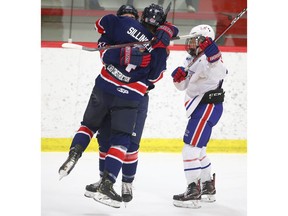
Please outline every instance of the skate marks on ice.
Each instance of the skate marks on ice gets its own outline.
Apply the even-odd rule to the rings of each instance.
[[[41,153],[41,216],[124,216],[145,216],[158,214],[168,216],[187,216],[194,213],[198,216],[247,216],[247,182],[246,154],[217,154],[209,155],[213,164],[213,171],[217,176],[216,186],[217,192],[215,196],[217,202],[210,203],[200,202],[201,208],[197,209],[174,207],[172,196],[182,192],[187,188],[185,180],[181,155],[176,153],[139,153],[138,172],[133,185],[133,200],[125,206],[122,202],[120,208],[114,208],[101,204],[90,198],[84,196],[86,185],[99,180],[98,169],[98,153],[84,153],[71,173],[60,181],[59,178],[58,169],[67,157],[67,153]],[[121,193],[121,173],[114,187],[116,192]]]

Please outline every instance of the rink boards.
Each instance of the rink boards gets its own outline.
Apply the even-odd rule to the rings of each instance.
[[[172,139],[142,138],[140,145],[140,152],[181,152],[183,145],[182,139]],[[225,140],[213,139],[208,143],[207,152],[216,153],[247,153],[247,140]],[[72,138],[41,138],[41,152],[64,152],[68,151],[71,143]],[[97,141],[94,137],[86,150],[87,152],[91,152],[98,151],[98,145]]]

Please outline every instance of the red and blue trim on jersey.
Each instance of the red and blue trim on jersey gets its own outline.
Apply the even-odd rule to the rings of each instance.
[[[105,33],[105,29],[104,28],[100,23],[102,19],[101,17],[100,19],[95,22],[95,30],[100,34],[104,34]]]
[[[128,99],[138,99],[145,95],[147,91],[148,87],[148,85],[143,82],[139,81],[131,83],[124,83],[119,81],[110,75],[110,73],[103,67],[101,71],[100,76],[97,77],[96,81],[99,87],[103,89],[103,90],[115,95],[120,95]],[[126,89],[128,91],[119,91],[119,87]]]
[[[153,84],[157,82],[163,78],[163,73],[167,70],[163,70],[160,74],[156,79],[148,79],[152,84],[153,82]]]

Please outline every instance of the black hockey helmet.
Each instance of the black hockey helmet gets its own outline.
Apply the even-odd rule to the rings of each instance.
[[[152,3],[151,5],[145,8],[144,9],[141,18],[140,22],[142,23],[146,23],[150,25],[158,27],[158,26],[162,25],[166,21],[166,17],[164,12],[163,7],[160,6]]]
[[[138,20],[139,17],[137,9],[134,6],[130,5],[123,5],[118,9],[117,14],[117,16],[120,16],[124,14],[130,14],[134,15],[136,20]]]

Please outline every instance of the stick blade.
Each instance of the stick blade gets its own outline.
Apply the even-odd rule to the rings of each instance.
[[[62,48],[72,49],[76,49],[81,50],[83,49],[83,46],[78,44],[68,43],[63,43],[62,46]]]

